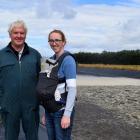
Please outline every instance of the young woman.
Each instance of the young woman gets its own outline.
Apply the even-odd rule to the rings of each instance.
[[[63,83],[58,84],[55,93],[56,91],[55,96],[58,92],[61,97],[62,93],[66,93],[67,94],[67,98],[65,100],[64,106],[55,112],[51,113],[46,109],[45,111],[45,115],[42,118],[42,123],[45,124],[46,124],[48,137],[49,140],[71,140],[71,134],[73,122],[74,112],[74,106],[76,94],[76,63],[74,58],[70,55],[69,55],[64,58],[62,63],[59,69],[58,73],[58,77],[62,79],[63,77],[65,80],[65,82]],[[60,30],[53,30],[53,31],[49,33],[48,40],[49,43],[51,48],[54,52],[55,53],[51,58],[55,59],[53,60],[58,60],[63,54],[67,52],[64,49],[66,43],[66,39],[64,33]],[[55,101],[58,102],[58,101],[59,100]]]

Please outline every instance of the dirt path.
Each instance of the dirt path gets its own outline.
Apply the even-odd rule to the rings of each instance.
[[[120,86],[131,85],[135,85],[140,86],[140,79],[131,78],[121,77],[103,77],[99,76],[85,75],[78,75],[77,78],[77,85],[80,86],[115,86],[122,85]]]

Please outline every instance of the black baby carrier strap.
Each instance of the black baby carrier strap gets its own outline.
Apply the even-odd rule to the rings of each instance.
[[[64,58],[68,55],[71,55],[72,57],[72,54],[68,52],[65,52],[65,53],[61,55],[59,59],[57,61],[50,59],[46,58],[42,59],[41,66],[41,71],[39,75],[39,80],[37,86],[37,91],[40,105],[41,105],[49,112],[55,112],[59,110],[60,109],[66,105],[64,103],[60,103],[56,101],[55,102],[55,97],[54,95],[58,84],[60,83],[64,83],[66,82],[65,78],[61,79],[58,78],[58,71]],[[63,94],[66,101],[66,97],[67,93],[65,94]]]

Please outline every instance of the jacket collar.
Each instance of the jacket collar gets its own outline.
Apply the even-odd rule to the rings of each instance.
[[[25,41],[24,46],[23,55],[26,54],[30,53],[29,52],[29,47]],[[6,47],[6,51],[9,52],[11,52],[12,51],[13,53],[13,49],[11,45],[11,41]]]

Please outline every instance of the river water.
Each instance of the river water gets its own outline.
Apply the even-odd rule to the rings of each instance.
[[[140,71],[136,71],[124,70],[119,70],[107,69],[93,68],[78,68],[78,74],[87,75],[99,76],[104,77],[123,77],[132,78],[136,78],[140,79]]]

